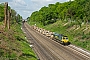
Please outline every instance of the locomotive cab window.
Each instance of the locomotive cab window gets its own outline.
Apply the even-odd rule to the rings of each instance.
[[[62,38],[65,39],[65,37]]]
[[[67,40],[68,40],[67,36],[66,39]]]
[[[63,37],[63,39],[68,40],[68,38],[67,37]]]

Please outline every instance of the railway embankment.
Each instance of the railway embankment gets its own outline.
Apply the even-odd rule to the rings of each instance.
[[[21,29],[21,25],[17,24],[13,24],[8,31],[8,29],[3,29],[3,27],[4,26],[0,25],[0,60],[36,60],[36,58],[35,54],[32,50],[32,48],[30,48],[30,47],[26,39],[25,40],[25,35],[22,31]]]

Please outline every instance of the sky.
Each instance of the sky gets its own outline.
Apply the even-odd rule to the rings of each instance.
[[[35,11],[41,10],[39,9],[42,8],[44,6],[48,6],[50,4],[55,4],[57,2],[61,2],[59,3],[70,1],[68,0],[0,0],[0,3],[8,2],[8,5],[13,9],[25,19],[28,17],[30,17],[31,14]]]

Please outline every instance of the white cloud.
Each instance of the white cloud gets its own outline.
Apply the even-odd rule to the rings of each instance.
[[[19,6],[23,5],[23,6],[27,4],[23,1],[25,0],[13,0],[13,3],[17,5],[21,5]]]
[[[19,8],[23,7],[27,5],[23,0],[12,0],[14,1],[10,2],[10,5],[15,8],[18,8],[19,6]]]
[[[0,3],[5,2],[9,2],[13,0],[0,0]]]

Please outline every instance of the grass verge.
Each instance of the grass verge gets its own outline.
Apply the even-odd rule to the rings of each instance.
[[[4,29],[2,33],[0,33],[0,59],[3,60],[37,60],[36,56],[32,49],[32,47],[31,49],[26,39],[25,40],[25,36],[21,29],[21,24],[14,24],[10,27],[9,31],[8,29]]]

